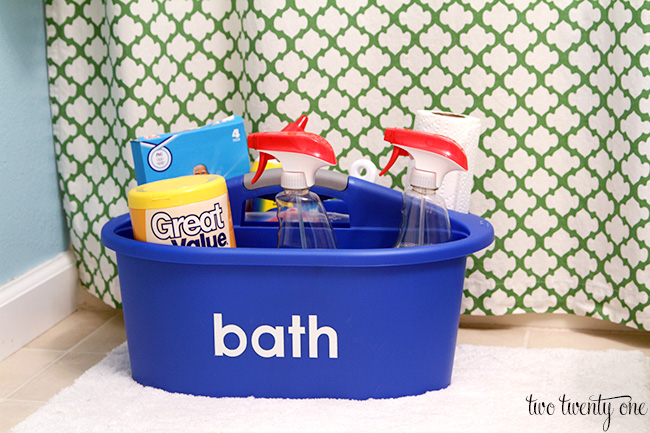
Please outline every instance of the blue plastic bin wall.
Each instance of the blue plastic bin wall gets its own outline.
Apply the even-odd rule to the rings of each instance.
[[[400,218],[401,193],[357,179],[329,172],[318,178],[314,192],[338,200],[330,206],[349,212],[349,221],[335,228],[340,250],[276,250],[277,228],[267,223],[246,222],[244,209],[246,200],[280,191],[271,172],[259,190],[244,187],[244,177],[229,179],[228,184],[238,249],[196,248],[149,244],[133,240],[128,214],[109,221],[102,231],[103,243],[117,253],[125,321],[133,378],[141,383],[174,392],[213,396],[246,396],[291,398],[322,397],[362,399],[414,395],[449,386],[452,371],[467,255],[488,246],[494,238],[491,225],[477,216],[450,212],[454,240],[445,244],[393,250]]]

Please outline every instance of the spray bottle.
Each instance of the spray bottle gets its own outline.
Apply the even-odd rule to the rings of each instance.
[[[282,164],[281,185],[284,191],[276,195],[277,213],[279,223],[278,240],[278,248],[308,248],[329,249],[338,248],[329,219],[319,196],[309,190],[315,184],[315,172],[322,167],[336,165],[336,158],[331,145],[323,138],[311,132],[295,131],[265,132],[252,133],[248,137],[248,146],[259,151],[260,157],[258,169],[252,181],[253,184],[259,179],[269,159],[276,158]]]
[[[386,128],[384,139],[394,145],[393,152],[388,163],[379,175],[385,174],[400,155],[411,157],[413,164],[409,174],[408,185],[403,196],[402,220],[398,240],[395,246],[396,248],[426,245],[445,242],[451,239],[450,221],[444,198],[436,193],[445,175],[452,170],[468,170],[466,154],[460,145],[451,139],[437,134],[398,128]]]

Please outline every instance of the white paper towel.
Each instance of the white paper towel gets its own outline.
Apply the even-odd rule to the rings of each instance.
[[[470,196],[473,186],[475,158],[478,152],[478,146],[481,124],[478,118],[447,112],[424,110],[417,110],[413,129],[442,135],[452,139],[462,146],[468,158],[468,172],[454,171],[446,175],[438,192],[444,199],[449,209],[465,213],[469,212]]]

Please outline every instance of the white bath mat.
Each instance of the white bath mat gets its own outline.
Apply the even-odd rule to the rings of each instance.
[[[568,349],[525,349],[462,345],[458,345],[451,387],[419,396],[385,400],[350,401],[329,399],[296,400],[242,398],[211,398],[174,394],[137,384],[131,378],[127,349],[125,343],[83,375],[70,387],[63,390],[39,410],[12,430],[16,433],[61,432],[129,432],[299,432],[303,433],[326,432],[463,432],[554,432],[588,433],[609,432],[650,432],[650,359],[637,351],[583,351]]]

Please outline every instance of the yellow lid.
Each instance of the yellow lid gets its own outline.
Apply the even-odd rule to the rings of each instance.
[[[220,196],[227,193],[227,188],[225,180],[222,176],[216,175],[189,175],[180,177],[162,180],[144,184],[131,189],[128,193],[128,204],[131,209],[159,209],[179,206],[192,203],[203,201]]]

